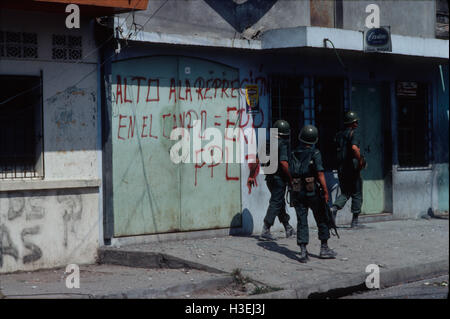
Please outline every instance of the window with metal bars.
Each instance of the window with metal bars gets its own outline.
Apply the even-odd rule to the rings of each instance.
[[[336,147],[334,140],[336,133],[343,128],[343,122],[342,120],[346,103],[348,103],[348,85],[343,78],[316,78],[314,85],[315,92],[314,109],[316,126],[319,132],[319,140],[317,146],[321,151],[322,155],[323,163],[325,170],[333,170],[337,169]]]
[[[272,123],[279,119],[285,120],[290,124],[291,130],[291,147],[295,148],[299,145],[298,134],[303,126],[304,120],[303,112],[304,94],[302,87],[303,87],[303,77],[273,76],[271,79]]]
[[[0,113],[0,179],[10,179],[43,177],[42,112],[42,104],[41,93],[42,84],[41,77],[28,76],[0,75]]]
[[[38,58],[38,38],[36,33],[4,31],[0,30],[0,57],[13,58]]]
[[[399,167],[408,168],[427,167],[432,161],[432,110],[430,103],[430,91],[426,83],[400,81],[396,83],[396,88],[398,128],[398,157]]]

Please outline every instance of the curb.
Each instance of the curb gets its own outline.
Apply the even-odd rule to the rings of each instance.
[[[153,252],[147,252],[127,250],[123,250],[111,248],[100,248],[98,251],[98,262],[101,264],[110,264],[117,265],[140,268],[162,268],[177,269],[184,268],[200,270],[212,273],[225,274],[226,272],[206,265],[186,260],[166,254]]]
[[[336,281],[336,276],[330,276],[318,284],[303,286],[270,293],[249,296],[250,299],[301,299],[324,298],[333,298],[340,297],[351,294],[357,291],[368,290],[365,284],[365,279],[368,274],[362,273],[345,275]],[[429,276],[438,275],[449,272],[449,259],[444,259],[428,263],[418,264],[413,266],[401,267],[389,270],[380,271],[380,289],[397,285],[402,283],[420,280]]]
[[[211,279],[199,282],[200,283],[190,283],[177,286],[170,287],[166,289],[162,290],[158,289],[146,289],[146,288],[130,290],[126,292],[120,293],[114,293],[103,295],[93,295],[92,298],[97,299],[138,299],[175,298],[194,293],[200,290],[217,288],[225,286],[232,283],[234,279],[230,276],[227,277]]]

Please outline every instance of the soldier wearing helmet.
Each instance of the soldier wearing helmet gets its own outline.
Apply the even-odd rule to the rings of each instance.
[[[274,223],[277,216],[279,220],[283,225],[285,229],[287,238],[288,238],[294,235],[294,230],[289,223],[290,216],[286,213],[285,194],[287,185],[291,183],[291,178],[289,172],[289,164],[288,164],[290,144],[290,126],[288,122],[283,120],[279,120],[274,123],[273,127],[278,129],[278,169],[274,174],[266,175],[266,183],[271,195],[269,202],[269,204],[264,221],[263,229],[260,238],[262,240],[275,240],[275,238],[270,232],[270,228]],[[257,186],[256,177],[259,166],[259,160],[256,158],[256,164],[250,165],[250,174],[248,178],[247,185],[251,194],[251,186]]]
[[[361,212],[362,203],[363,199],[362,194],[362,180],[360,172],[366,165],[364,158],[361,154],[360,147],[360,140],[359,133],[357,129],[359,119],[355,111],[347,111],[344,116],[344,121],[345,129],[337,133],[335,139],[337,150],[338,174],[339,182],[341,193],[334,203],[331,209],[334,218],[336,217],[338,210],[342,209],[347,201],[351,198],[351,211],[353,215],[351,226],[353,228],[359,226],[358,221],[358,217]]]
[[[301,144],[297,149],[292,152],[289,169],[293,180],[293,184],[290,190],[291,198],[291,206],[295,207],[297,218],[297,243],[300,247],[300,262],[306,262],[309,260],[307,248],[309,241],[309,232],[307,216],[309,207],[311,209],[318,228],[318,237],[321,242],[320,255],[319,257],[325,259],[335,258],[336,254],[333,250],[329,248],[327,242],[330,237],[330,232],[328,226],[324,209],[329,199],[328,191],[324,175],[321,153],[315,146],[318,141],[318,131],[316,127],[312,125],[305,125],[300,132],[299,137]],[[321,197],[322,190],[325,203]]]

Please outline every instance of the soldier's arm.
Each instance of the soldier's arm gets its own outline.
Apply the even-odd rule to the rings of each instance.
[[[315,169],[317,173],[317,178],[320,185],[324,193],[324,197],[326,202],[330,201],[329,200],[329,195],[324,174],[324,168],[322,162],[322,157],[320,152],[318,151],[317,150],[313,157],[315,166]]]
[[[249,176],[247,182],[247,186],[249,190],[249,195],[251,192],[251,188],[253,187],[257,187],[257,182],[256,177],[258,172],[259,166],[259,159],[260,158],[256,157],[256,162],[254,163],[249,163],[249,167],[250,171]]]
[[[292,187],[292,177],[289,171],[289,165],[287,161],[280,161],[280,163],[282,171],[286,177],[289,184],[289,187]]]
[[[359,169],[361,170],[363,167],[364,166],[363,161],[361,154],[359,144],[360,146],[360,138],[358,130],[353,130],[351,136],[351,141],[352,149],[354,157],[358,160]]]
[[[317,172],[318,178],[318,180],[323,190],[324,194],[325,201],[328,202],[329,200],[329,196],[328,189],[327,187],[325,178],[324,173],[323,171],[319,171]]]
[[[364,165],[363,166],[363,161],[361,156],[360,149],[357,145],[352,145],[352,147],[353,153],[355,157],[358,161],[359,165],[359,169],[362,169]]]

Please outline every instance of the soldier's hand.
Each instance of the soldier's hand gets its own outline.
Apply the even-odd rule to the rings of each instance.
[[[328,192],[325,192],[324,195],[325,202],[328,203],[329,201],[329,196]]]
[[[250,177],[249,177],[247,181],[247,186],[249,190],[249,194],[251,194],[251,188],[253,187],[257,187],[257,183],[256,178]]]
[[[358,166],[359,170],[362,170],[365,166],[365,164],[363,160],[361,158],[359,161],[359,165]]]

